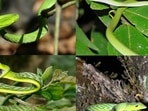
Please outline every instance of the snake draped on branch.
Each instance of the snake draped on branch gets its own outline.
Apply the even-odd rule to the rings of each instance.
[[[91,4],[91,2],[101,3],[113,6],[118,7],[115,13],[115,15],[112,20],[108,27],[107,28],[106,32],[106,36],[108,40],[115,49],[119,52],[124,55],[137,55],[139,54],[135,52],[126,46],[118,40],[116,36],[115,36],[113,32],[118,24],[123,12],[129,7],[135,7],[144,6],[148,6],[148,1],[143,1],[129,0],[125,0],[122,2],[121,2],[114,0],[89,0]]]
[[[42,79],[39,75],[32,73],[28,72],[24,72],[18,73],[11,71],[9,66],[5,65],[1,63],[0,64],[0,79],[4,78],[5,79],[11,80],[15,82],[19,82],[31,84],[31,85],[27,87],[26,85],[25,87],[17,86],[9,85],[4,83],[0,83],[0,92],[3,93],[18,94],[28,94],[33,93],[37,91],[41,88],[42,83]]]

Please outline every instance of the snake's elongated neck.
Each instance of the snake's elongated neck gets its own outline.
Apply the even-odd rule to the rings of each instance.
[[[118,8],[114,17],[113,18],[113,19],[110,24],[107,28],[106,33],[107,38],[112,45],[113,47],[114,45],[114,48],[118,50],[121,54],[126,55],[139,55],[137,54],[131,50],[118,40],[113,33],[113,32],[117,25],[119,21],[122,14],[122,12],[127,8]]]

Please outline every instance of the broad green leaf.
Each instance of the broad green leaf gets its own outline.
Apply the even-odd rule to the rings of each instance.
[[[64,83],[65,85],[65,83],[70,84],[76,84],[76,77],[72,76],[67,76],[63,78],[60,80],[60,83]]]
[[[94,10],[102,10],[110,8],[107,6],[108,5],[98,3],[96,2],[91,2],[90,4],[90,8]]]
[[[105,11],[100,11],[102,10],[110,8],[106,5],[102,4],[98,2],[91,2],[90,4],[90,8],[93,10],[101,10],[95,13],[97,14],[97,15],[100,20],[107,26],[108,26],[111,20],[111,19],[108,14],[109,13]],[[106,14],[104,13],[106,12]],[[100,14],[101,14],[101,15],[100,16]]]
[[[79,40],[77,38],[76,47],[76,54],[79,55],[95,55],[88,47]],[[78,37],[78,36],[77,35],[77,37]]]
[[[132,50],[137,53],[141,55],[145,55],[148,54],[148,38],[146,37],[137,30],[137,29],[130,25],[121,25],[115,32],[115,36],[124,44]]]
[[[50,81],[55,82],[59,81],[68,76],[67,71],[63,71],[59,69],[56,69],[53,74],[52,80]]]
[[[79,41],[79,43],[81,42],[82,44],[89,48],[97,52],[97,53],[99,53],[99,49],[90,41],[83,32],[78,25],[76,24],[76,37],[77,37],[77,41]],[[76,50],[79,50],[79,48],[80,46],[75,47],[77,48]],[[77,45],[80,45],[80,44],[77,44]],[[87,49],[86,51],[88,51]],[[85,54],[88,55],[88,54]],[[84,50],[85,51],[85,50]],[[87,52],[86,52],[87,53]]]
[[[4,14],[6,15],[1,15],[0,18],[0,29],[2,29],[9,26],[10,25],[14,23],[19,19],[19,15],[17,14]]]
[[[107,41],[103,35],[99,32],[94,29],[93,29],[91,33],[92,40],[94,44],[98,47],[99,50],[100,48],[100,52],[99,55],[107,55]]]
[[[93,1],[87,0],[86,1],[86,3],[89,4]]]
[[[64,90],[62,86],[63,85],[57,84],[52,84],[48,87],[47,92],[51,95],[51,99],[56,100],[61,99],[63,96]],[[49,97],[50,97],[50,96],[49,95]]]
[[[104,15],[102,16],[98,16],[98,18],[102,21],[100,22],[105,23],[103,24],[107,27],[110,23],[112,19],[108,16],[110,15]]]
[[[43,91],[45,90],[43,90],[39,92],[41,96],[42,95],[45,99],[50,100],[52,99],[52,97],[51,93],[47,90]]]
[[[127,8],[129,9],[125,10],[124,15],[133,25],[136,25],[134,26],[144,34],[148,36],[148,13],[147,15],[148,10],[148,6],[142,6],[144,7],[131,8]]]
[[[76,84],[74,85],[75,84],[70,85],[72,84],[65,84],[64,91],[64,97],[66,98],[73,99],[77,99],[75,98],[76,96]]]

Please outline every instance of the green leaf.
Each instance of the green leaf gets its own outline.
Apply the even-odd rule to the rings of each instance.
[[[109,5],[102,4],[95,2],[91,2],[90,4],[90,8],[94,10],[102,10],[110,8],[107,6]]]
[[[106,27],[110,25],[108,24],[110,24],[112,20],[109,15],[101,15],[103,16],[98,16],[98,17],[101,21]]]
[[[64,90],[62,86],[58,84],[51,84],[48,88],[48,90],[47,90],[51,95],[51,99],[56,100],[61,99],[63,96]]]
[[[95,55],[88,47],[79,40],[77,38],[76,47],[76,54],[79,55]],[[78,37],[78,36],[77,35],[77,37]],[[81,35],[81,37],[82,37],[82,36]]]
[[[97,52],[95,53],[99,53],[99,49],[89,40],[80,28],[76,23],[76,35],[78,44],[76,45],[77,47],[76,48],[77,52],[85,52],[87,56],[88,55],[90,54],[87,54],[87,53],[88,50],[85,50],[81,49],[81,46],[85,47],[83,46],[87,47],[84,49],[88,49],[89,48],[95,51]],[[77,53],[79,55],[83,53]],[[88,52],[89,53],[91,53],[91,51]],[[81,45],[82,44],[84,45]]]
[[[70,101],[70,100],[63,98],[62,99],[55,101],[49,101],[47,104],[47,108],[50,109],[57,108],[61,108],[67,106],[71,106],[72,105]]]
[[[60,80],[60,83],[69,84],[76,84],[76,77],[72,76],[67,76],[63,78]]]
[[[2,29],[9,26],[14,23],[19,19],[19,15],[17,14],[8,14],[4,15],[1,15],[0,18],[0,29]]]
[[[93,43],[97,46],[100,51],[99,55],[107,55],[107,41],[103,35],[99,32],[94,29],[93,29],[91,33],[91,35],[93,42],[91,43]]]
[[[43,73],[42,75],[42,79],[45,81],[46,80],[48,80],[51,75],[53,71],[53,67],[51,66],[50,66],[47,68],[46,69]]]
[[[133,26],[129,25],[121,25],[115,32],[115,36],[124,44],[128,47],[135,52],[136,52],[141,55],[144,55],[148,53],[148,38],[146,37],[135,28]]]
[[[93,1],[87,0],[86,1],[86,3],[89,4]]]
[[[74,99],[76,98],[76,85],[66,84],[64,90],[64,94],[63,94],[65,98]]]
[[[63,71],[59,69],[56,69],[53,74],[52,80],[50,81],[55,82],[60,81],[62,79],[68,76],[67,71]]]
[[[144,7],[131,8],[127,8],[129,9],[125,10],[124,15],[133,25],[136,25],[134,26],[144,34],[148,36],[148,16],[147,11],[148,13],[148,7],[146,6],[142,6]]]
[[[51,93],[47,90],[43,91],[45,90],[43,90],[39,92],[40,96],[41,94],[45,99],[50,100],[52,99],[52,97]]]

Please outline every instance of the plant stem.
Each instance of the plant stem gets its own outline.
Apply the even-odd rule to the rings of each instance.
[[[58,50],[59,36],[60,22],[61,14],[61,7],[57,2],[56,4],[56,14],[55,27],[54,40],[54,55],[58,55]]]

